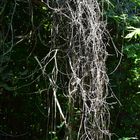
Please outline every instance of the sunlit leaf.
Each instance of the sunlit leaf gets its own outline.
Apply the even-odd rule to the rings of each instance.
[[[139,36],[140,38],[140,28],[131,27],[127,27],[127,28],[130,33],[125,36],[126,39],[130,39],[135,38],[136,40]]]

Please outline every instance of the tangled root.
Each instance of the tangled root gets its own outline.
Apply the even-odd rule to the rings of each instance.
[[[62,110],[56,96],[56,90],[54,87],[54,97],[60,113],[65,122],[68,129],[69,133],[66,139],[73,139],[72,135],[74,127],[71,118],[73,118],[74,113],[78,113],[77,118],[78,127],[77,136],[77,140],[101,140],[110,138],[109,127],[110,114],[106,100],[108,96],[108,86],[109,80],[106,71],[106,67],[105,63],[107,58],[106,45],[103,41],[104,36],[106,31],[105,28],[105,24],[102,20],[102,13],[100,10],[99,3],[95,0],[75,0],[63,1],[47,2],[48,7],[53,10],[54,14],[54,20],[52,34],[52,42],[54,42],[53,47],[55,49],[62,50],[66,52],[70,70],[69,76],[68,93],[67,97],[69,98],[68,105],[69,103],[69,109],[67,117],[65,118]],[[55,67],[55,76],[56,78],[59,70]],[[58,44],[58,40],[62,40],[63,43]],[[50,82],[55,85],[56,82]],[[55,65],[57,67],[56,62]]]

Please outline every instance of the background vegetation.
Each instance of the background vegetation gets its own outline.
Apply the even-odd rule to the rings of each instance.
[[[108,49],[108,50],[112,56],[109,58],[107,63],[108,67],[108,71],[112,88],[117,97],[121,103],[121,107],[117,104],[112,107],[113,108],[111,112],[112,120],[112,131],[119,137],[133,137],[137,136],[139,140],[140,138],[140,119],[139,121],[140,111],[139,107],[140,103],[140,48],[140,23],[140,10],[139,12],[140,6],[140,2],[136,0],[122,1],[114,1],[116,0],[112,1],[112,6],[110,6],[105,14],[107,16],[108,20],[108,28],[114,43],[118,50],[118,59],[116,59],[116,57],[114,53],[112,53],[113,43],[112,44]],[[114,68],[119,64],[117,68],[118,69]],[[116,139],[115,137],[112,139]],[[113,73],[111,72],[114,71]]]
[[[59,115],[55,121],[56,128],[53,128],[54,124],[51,123],[54,118],[52,117],[54,112],[49,112],[50,108],[55,108],[52,104],[53,101],[51,93],[51,88],[48,89],[48,78],[44,79],[42,72],[38,64],[37,60],[42,60],[49,51],[51,43],[51,39],[52,15],[51,16],[52,11],[46,7],[43,3],[39,1],[13,0],[9,1],[5,0],[1,0],[0,5],[0,118],[0,139],[5,140],[24,140],[28,139],[35,140],[60,140],[65,137],[64,126]],[[109,56],[106,63],[110,80],[110,86],[116,96],[121,104],[117,103],[111,106],[111,127],[110,129],[113,134],[112,139],[117,140],[124,137],[136,137],[140,138],[140,60],[140,4],[139,0],[122,0],[124,1],[111,0],[109,4],[105,4],[104,18],[107,18],[107,27],[111,37],[108,47]],[[64,85],[58,84],[60,85],[58,97],[65,114],[67,111],[68,107],[65,103],[66,99],[63,95],[61,89],[65,85],[67,80],[60,77],[59,80],[63,81]],[[75,132],[76,134],[76,124],[79,110],[75,110],[76,114],[71,114],[74,116],[72,121],[74,124]],[[54,62],[52,61],[47,68],[48,75],[51,74]],[[60,61],[62,71],[65,71],[63,65],[67,60]],[[115,101],[117,100],[109,99],[109,102]],[[64,40],[59,39],[58,43],[60,43]]]

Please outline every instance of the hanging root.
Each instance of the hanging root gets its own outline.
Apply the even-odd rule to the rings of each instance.
[[[80,125],[77,139],[82,138],[80,139],[86,140],[84,139],[90,140],[105,139],[105,135],[109,135],[108,128],[109,113],[108,108],[106,101],[106,98],[108,94],[107,83],[108,85],[108,78],[106,74],[106,70],[105,65],[106,57],[107,55],[106,48],[102,40],[103,35],[104,31],[104,24],[99,20],[101,19],[100,14],[99,6],[97,1],[88,0],[84,0],[75,2],[75,10],[72,10],[71,6],[68,4],[71,14],[72,19],[71,28],[71,35],[70,33],[71,38],[70,45],[71,51],[71,55],[69,56],[69,60],[72,72],[72,76],[70,81],[74,82],[70,84],[70,95],[75,97],[80,96],[81,103],[80,104],[82,111],[81,123]]]
[[[102,140],[110,138],[109,128],[110,112],[109,114],[108,103],[105,101],[108,96],[108,81],[109,83],[108,77],[106,73],[106,67],[105,63],[107,55],[106,48],[106,44],[102,41],[105,33],[105,24],[102,20],[99,4],[96,0],[73,0],[65,1],[55,2],[55,7],[53,4],[47,3],[48,7],[54,11],[54,22],[52,34],[53,36],[53,42],[62,39],[64,43],[57,46],[55,42],[54,45],[56,47],[67,52],[67,56],[69,64],[71,71],[71,75],[69,81],[68,89],[69,105],[69,115],[67,121],[69,132],[67,139],[72,139],[72,133],[74,128],[73,125],[77,125],[78,122],[77,140]],[[70,119],[74,117],[75,109],[81,115],[77,115],[79,121],[76,122],[76,124],[71,124],[75,122]]]

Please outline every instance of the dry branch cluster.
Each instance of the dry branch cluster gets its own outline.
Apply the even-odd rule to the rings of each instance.
[[[105,65],[107,54],[106,49],[106,45],[103,41],[103,37],[106,31],[105,28],[105,24],[102,20],[102,13],[100,10],[99,4],[97,0],[53,0],[51,1],[47,0],[46,3],[42,2],[44,7],[44,4],[48,6],[53,12],[52,36],[50,51],[42,61],[39,61],[37,57],[35,58],[41,69],[44,76],[49,82],[52,89],[54,101],[52,103],[52,107],[48,107],[48,118],[53,117],[52,121],[56,121],[57,116],[57,109],[62,120],[66,127],[68,131],[65,138],[68,140],[73,140],[73,132],[77,130],[76,137],[77,140],[102,140],[110,138],[109,128],[109,124],[110,116],[108,108],[108,104],[106,100],[108,96],[108,77],[106,73],[106,65]],[[67,113],[63,111],[61,104],[57,96],[57,92],[59,88],[58,84],[58,80],[59,74],[67,76],[67,79],[69,79],[69,83],[67,85],[67,94],[66,91],[64,95],[68,100],[68,109]],[[66,69],[70,69],[64,74],[59,67],[59,63],[60,59],[67,59]],[[47,69],[50,63],[54,63],[51,73],[47,75],[46,69]],[[13,47],[13,28],[11,24],[9,28],[11,31],[12,36],[11,43]],[[14,13],[17,5],[15,0],[15,4],[11,19],[11,23],[12,23]],[[41,3],[38,1],[33,1],[37,5]],[[13,48],[11,47],[6,53],[10,52]],[[51,123],[55,126],[56,124],[56,122]],[[50,109],[54,109],[53,111]],[[49,112],[53,112],[52,114]]]
[[[105,33],[105,24],[102,20],[99,4],[96,0],[68,0],[64,1],[55,1],[51,3],[47,2],[48,7],[52,9],[54,13],[54,23],[52,33],[52,40],[54,49],[63,50],[67,51],[67,56],[69,64],[71,71],[69,78],[68,93],[67,97],[69,98],[69,112],[67,117],[65,119],[63,112],[59,103],[56,96],[56,90],[54,87],[54,97],[56,101],[57,106],[61,115],[64,120],[69,131],[67,138],[71,140],[72,138],[73,125],[70,118],[74,117],[73,116],[74,109],[80,110],[79,120],[79,126],[77,134],[77,140],[98,140],[109,139],[106,137],[111,135],[108,130],[109,124],[110,116],[106,99],[108,96],[108,77],[106,73],[106,67],[105,63],[107,55],[106,49],[106,45],[103,41],[103,37]],[[59,45],[55,43],[58,38],[63,40],[64,43]],[[56,66],[54,74],[56,78],[58,73],[57,64],[55,62]],[[49,81],[55,85],[56,81]]]

